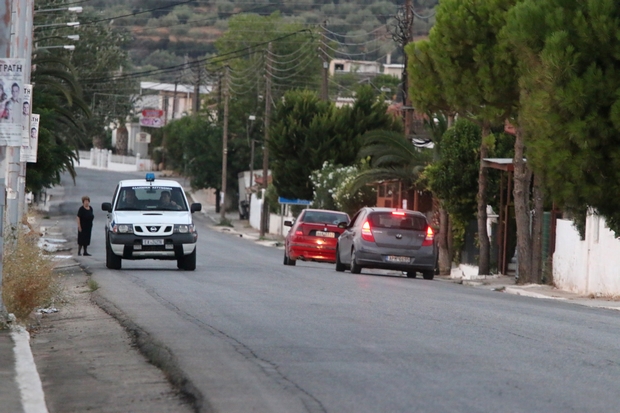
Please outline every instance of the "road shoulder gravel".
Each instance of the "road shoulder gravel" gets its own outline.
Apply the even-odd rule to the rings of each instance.
[[[182,379],[176,374],[168,375],[147,360],[137,347],[149,341],[138,333],[136,328],[132,331],[125,328],[112,316],[99,307],[105,303],[95,303],[98,293],[90,291],[97,286],[89,281],[89,275],[77,265],[67,266],[61,271],[61,281],[63,286],[65,302],[56,306],[59,311],[40,315],[39,324],[31,332],[31,348],[42,383],[49,412],[145,412],[178,413],[199,411],[191,392],[184,391]],[[155,358],[166,359],[161,356]]]

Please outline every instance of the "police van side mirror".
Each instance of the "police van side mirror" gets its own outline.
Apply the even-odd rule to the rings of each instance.
[[[102,209],[103,211],[112,212],[112,207],[111,203],[107,202],[103,202],[105,203],[102,203]]]
[[[201,203],[192,203],[190,207],[190,209],[191,213],[192,213],[196,212],[201,211],[202,207]]]

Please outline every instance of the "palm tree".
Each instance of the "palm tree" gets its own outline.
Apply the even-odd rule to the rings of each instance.
[[[415,146],[399,132],[380,130],[374,130],[363,135],[362,142],[362,147],[359,153],[360,158],[370,158],[370,168],[363,171],[356,177],[352,190],[354,191],[367,184],[373,183],[384,180],[399,180],[408,188],[413,188],[425,166],[432,162],[432,152],[421,150]]]
[[[75,180],[74,162],[78,159],[77,149],[85,136],[83,121],[91,115],[87,104],[82,98],[82,89],[76,77],[73,66],[63,56],[51,54],[49,50],[36,52],[32,62],[35,69],[32,74],[33,91],[32,112],[40,114],[39,139],[36,163],[27,164],[26,185],[27,190],[37,193],[44,188],[48,188],[60,182],[61,173],[67,170]]]

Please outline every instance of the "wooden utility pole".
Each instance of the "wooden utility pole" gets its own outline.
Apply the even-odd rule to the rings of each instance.
[[[227,65],[225,68],[223,85],[224,105],[223,130],[222,168],[221,199],[220,213],[221,221],[225,220],[226,203],[227,169],[227,164],[228,126],[229,116],[228,112],[229,98],[228,82],[229,68]]]
[[[269,134],[271,110],[271,73],[270,60],[266,58],[266,82],[265,105],[264,128],[263,157],[263,200],[261,216],[260,237],[264,237],[266,232],[268,232],[269,210],[266,197],[266,193],[268,186],[268,150]],[[271,41],[268,45],[268,53],[271,53],[272,47]]]
[[[194,86],[193,107],[193,113],[196,114],[199,112],[200,108],[200,95],[201,76],[202,68],[199,66],[197,66],[197,77],[196,82]]]
[[[322,77],[321,98],[324,102],[329,100],[328,89],[329,63],[325,42],[325,21],[321,27],[322,36],[320,41],[321,45],[320,54],[323,61],[322,64],[323,65],[322,72]]]

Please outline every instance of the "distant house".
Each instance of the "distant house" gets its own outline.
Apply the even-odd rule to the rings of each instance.
[[[149,152],[149,144],[136,138],[139,132],[162,127],[172,120],[177,119],[192,113],[195,90],[194,85],[154,82],[140,82],[140,95],[137,97],[133,112],[140,117],[138,122],[130,122],[126,124],[127,132],[126,148],[119,147],[126,144],[117,139],[117,130],[112,130],[112,144],[119,152],[123,152],[128,155],[135,155],[139,154],[144,158]],[[145,110],[156,114],[161,112],[161,116],[153,115],[152,127],[145,127],[144,116]],[[214,88],[210,86],[199,86],[199,98],[211,92]]]
[[[381,63],[373,61],[362,61],[342,59],[334,59],[330,63],[329,72],[331,76],[336,76],[340,74],[351,73],[365,75],[376,75],[381,73]]]
[[[387,64],[383,64],[383,74],[388,75],[390,75],[398,78],[402,78],[402,74],[404,69],[404,65],[402,64],[389,64],[385,63]]]

